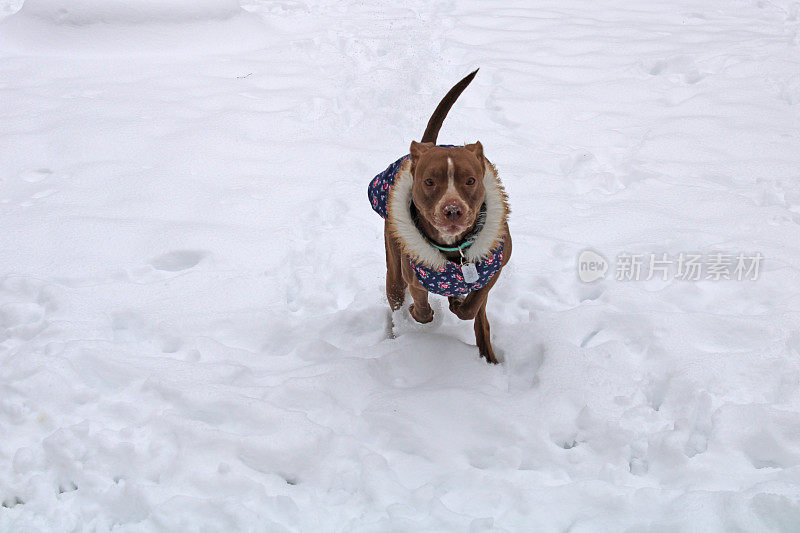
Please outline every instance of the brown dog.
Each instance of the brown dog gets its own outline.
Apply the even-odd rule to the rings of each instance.
[[[440,103],[429,122],[421,142],[412,142],[409,155],[394,163],[371,182],[369,192],[373,208],[386,219],[384,230],[387,266],[386,291],[392,311],[402,307],[407,286],[413,299],[409,311],[417,322],[426,323],[433,319],[433,311],[428,301],[428,292],[448,296],[450,310],[462,320],[473,320],[479,354],[493,364],[498,362],[490,342],[490,329],[486,314],[486,306],[488,294],[511,255],[512,244],[507,223],[508,208],[506,195],[493,165],[486,159],[480,142],[459,147],[435,145],[439,130],[450,108],[476,74],[476,70],[453,87]]]

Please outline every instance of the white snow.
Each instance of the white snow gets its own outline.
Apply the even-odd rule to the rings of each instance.
[[[229,0],[192,2],[0,0],[0,444],[0,530],[5,531],[388,531],[796,531],[800,520],[800,63],[797,1],[609,1],[479,2],[255,0],[240,8]],[[394,315],[394,339],[384,294],[382,223],[366,202],[367,182],[418,139],[434,106],[451,85],[476,66],[482,69],[447,119],[439,142],[482,142],[511,195],[514,256],[490,295],[488,312],[500,367],[479,360],[470,323],[460,322],[434,296],[435,321],[418,326],[404,309]],[[580,282],[576,259],[587,247],[611,259],[625,253],[760,252],[766,258],[758,281],[616,281]]]
[[[86,0],[26,0],[20,11],[22,15],[37,17],[57,24],[74,25],[82,25],[98,23],[136,23],[160,21],[173,23],[188,20],[194,20],[227,18],[237,15],[241,9],[237,0]]]
[[[241,9],[237,0],[27,0],[17,12],[3,21],[0,27],[0,48],[19,54],[76,55],[83,58],[116,54],[120,56],[181,56],[187,53],[229,53],[263,47],[266,43],[265,34],[268,30],[261,19]]]

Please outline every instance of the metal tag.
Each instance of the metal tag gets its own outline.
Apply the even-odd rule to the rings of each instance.
[[[466,263],[461,265],[461,271],[465,282],[470,284],[475,283],[479,279],[479,275],[476,267],[474,263]]]

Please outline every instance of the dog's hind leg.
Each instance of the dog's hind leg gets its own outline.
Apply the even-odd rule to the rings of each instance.
[[[493,351],[490,340],[490,328],[486,313],[486,299],[484,301],[475,317],[474,322],[474,329],[476,338],[476,342],[481,356],[486,358],[487,362],[497,364],[498,361]]]
[[[403,304],[405,295],[406,283],[402,275],[402,271],[401,262],[402,254],[396,241],[389,233],[388,222],[384,230],[386,254],[387,273],[386,278],[386,293],[391,309],[394,311],[401,308]]]

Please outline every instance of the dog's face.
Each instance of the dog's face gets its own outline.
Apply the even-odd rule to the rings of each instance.
[[[421,219],[421,225],[433,240],[448,244],[454,243],[474,226],[485,196],[483,180],[485,169],[482,144],[478,142],[463,147],[449,148],[435,146],[431,143],[422,143],[412,142],[410,150],[411,160],[411,172],[413,176],[412,197]]]

